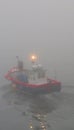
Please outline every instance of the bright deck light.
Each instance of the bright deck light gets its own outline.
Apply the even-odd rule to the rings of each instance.
[[[36,55],[32,55],[31,57],[31,61],[35,62],[37,60],[37,56]]]

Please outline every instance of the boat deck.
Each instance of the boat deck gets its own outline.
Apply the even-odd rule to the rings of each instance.
[[[32,84],[36,84],[37,85],[42,84],[46,84],[47,83],[47,79],[45,78],[42,78],[38,79],[34,79],[36,80],[30,79],[29,78],[29,83]]]
[[[46,77],[38,78],[37,78],[36,74],[35,76],[31,75],[29,76],[28,77],[29,84],[37,84],[35,85],[46,84],[47,82],[47,78]],[[15,79],[17,79],[17,74],[20,72],[13,72],[15,73],[11,73],[11,76]]]

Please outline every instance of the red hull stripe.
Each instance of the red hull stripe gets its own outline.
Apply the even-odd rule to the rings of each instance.
[[[59,84],[60,86],[61,83],[55,80],[49,79],[47,79],[51,81],[51,83],[40,84],[36,85],[38,84],[33,84],[25,83],[15,79],[11,76],[11,74],[18,71],[19,70],[15,67],[11,69],[10,70],[5,76],[6,79],[11,81],[15,83],[16,84],[22,85],[23,87],[27,86],[26,87],[38,88],[36,87],[47,87],[51,85],[58,85]]]

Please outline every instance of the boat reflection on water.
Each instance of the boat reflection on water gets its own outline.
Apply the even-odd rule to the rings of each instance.
[[[48,95],[32,95],[29,93],[22,93],[19,91],[17,91],[8,86],[8,89],[5,89],[3,96],[4,100],[7,101],[8,105],[12,105],[16,110],[21,112],[25,119],[27,115],[29,118],[29,123],[28,121],[29,127],[29,129],[34,130],[49,130],[50,127],[50,129],[52,128],[50,124],[49,123],[48,117],[50,113],[51,113],[55,110],[56,110],[57,107],[59,103],[58,104],[58,99],[54,97],[52,97],[54,96],[50,94]]]
[[[50,127],[51,127],[47,118],[48,118],[48,116],[52,111],[56,109],[57,105],[56,104],[50,96],[48,96],[48,99],[46,96],[40,95],[41,96],[37,96],[33,98],[31,103],[30,106],[30,111],[32,114],[32,119],[31,123],[30,128],[34,130],[34,129],[37,130],[48,130],[49,128]],[[32,125],[33,123],[34,125],[35,126]],[[35,125],[36,123],[36,127]]]

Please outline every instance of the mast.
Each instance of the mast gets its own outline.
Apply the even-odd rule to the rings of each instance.
[[[19,70],[23,70],[23,61],[19,60],[19,56],[16,56],[17,60],[17,65]]]

